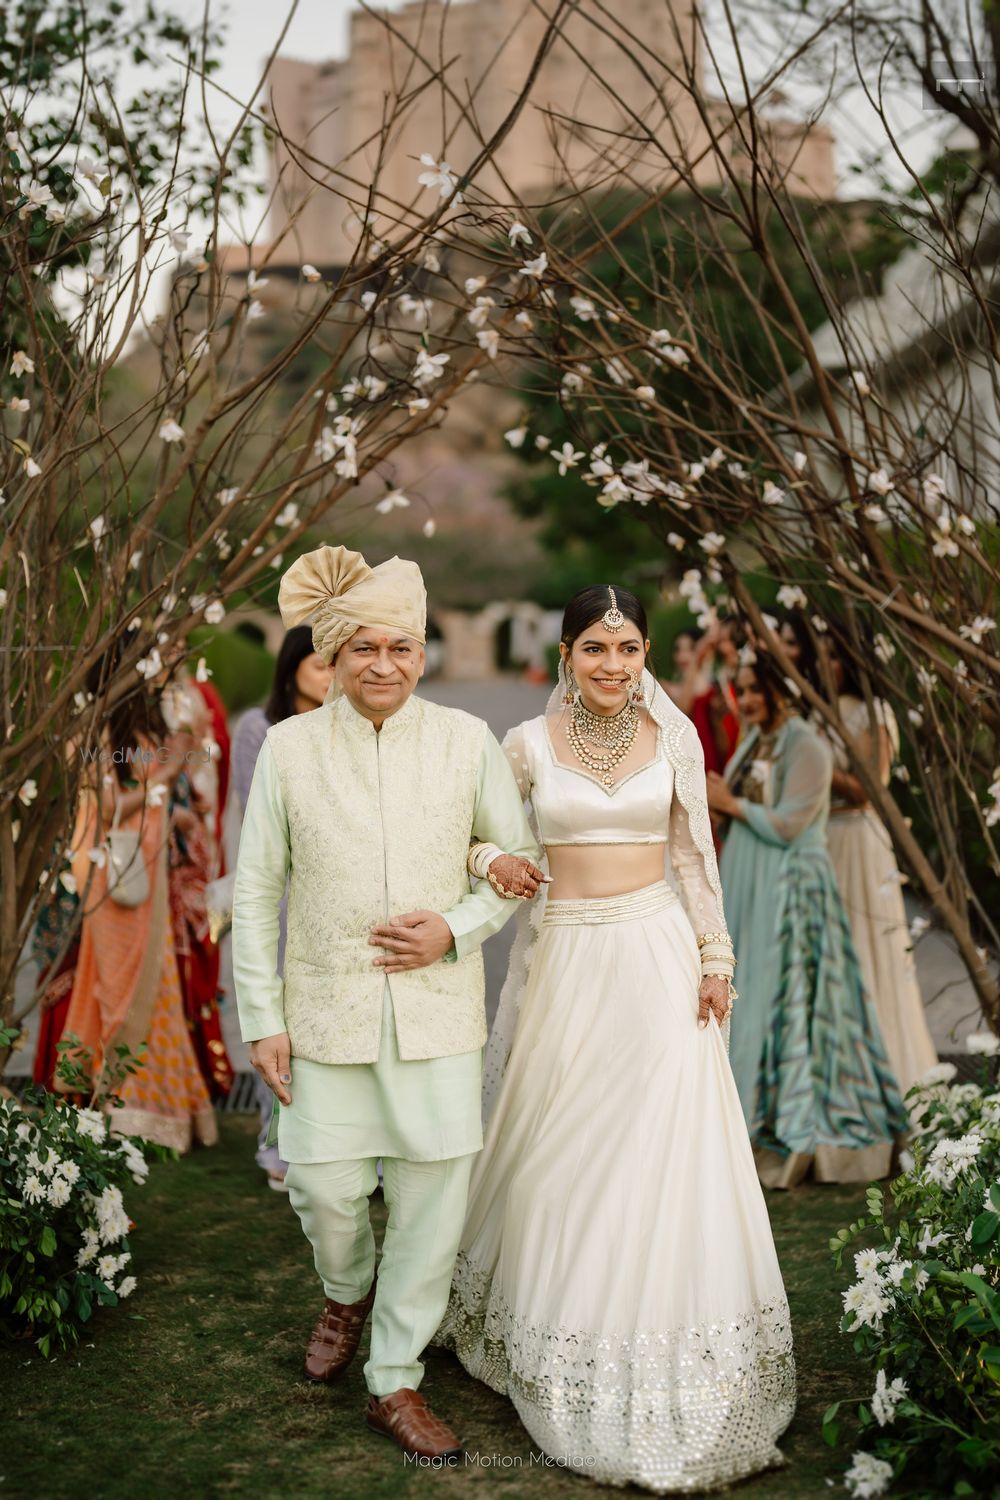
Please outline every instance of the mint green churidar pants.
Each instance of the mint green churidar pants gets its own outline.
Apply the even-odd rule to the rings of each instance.
[[[377,1396],[419,1387],[424,1369],[419,1357],[437,1330],[444,1315],[465,1214],[472,1164],[482,1144],[480,1105],[482,1052],[405,1062],[399,1054],[389,987],[385,985],[379,1059],[371,1065],[320,1064],[292,1057],[292,1105],[280,1110],[279,1147],[289,1166],[286,1178],[290,1201],[313,1248],[315,1265],[328,1298],[349,1305],[367,1296],[375,1273],[376,1254],[367,1201],[377,1185],[376,1162],[381,1159],[388,1217],[372,1319],[371,1356],[364,1369],[368,1389]]]
[[[363,1370],[369,1391],[380,1398],[402,1388],[418,1389],[425,1371],[419,1357],[439,1327],[447,1305],[455,1259],[462,1230],[474,1154],[439,1161],[417,1162],[383,1157],[383,1190],[389,1213],[372,1317],[371,1354]],[[291,1164],[287,1176],[290,1200],[313,1247],[315,1264],[328,1298],[348,1305],[364,1299],[375,1274],[375,1245],[367,1201],[377,1185],[376,1158],[362,1160]]]

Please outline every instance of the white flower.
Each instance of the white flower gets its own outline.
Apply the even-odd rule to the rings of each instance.
[[[195,673],[195,678],[197,682],[202,683],[207,682],[213,675],[211,669],[207,666],[205,657],[201,657],[198,661]]]
[[[895,489],[895,484],[885,468],[881,467],[868,475],[867,487],[876,494],[884,497]]]
[[[45,1184],[37,1173],[31,1173],[25,1179],[22,1185],[22,1192],[25,1200],[30,1203],[35,1203],[43,1201],[47,1194],[47,1189]]]
[[[528,430],[526,426],[520,426],[507,430],[504,434],[505,441],[514,449],[519,449],[523,446]]]
[[[424,269],[433,274],[439,273],[441,269],[441,264],[437,254],[433,248],[429,248],[423,253],[421,263]]]
[[[733,461],[726,464],[726,471],[733,477],[741,479],[748,477],[748,472],[744,465],[737,461]]]
[[[929,919],[919,914],[913,918],[909,925],[909,934],[911,941],[916,941],[929,929],[931,924]]]
[[[887,514],[881,505],[874,503],[870,503],[863,506],[863,514],[867,519],[876,524],[882,523],[887,520]]]
[[[879,1266],[878,1253],[873,1249],[867,1249],[856,1254],[854,1258],[856,1275],[861,1279],[877,1272]]]
[[[269,284],[269,278],[263,277],[259,277],[254,269],[249,269],[246,283],[249,294],[254,294]]]
[[[247,321],[254,321],[266,315],[266,310],[263,305],[258,299],[254,298],[249,303],[246,314]]]
[[[437,162],[430,153],[422,153],[419,160],[428,170],[418,175],[417,182],[425,188],[437,188],[441,199],[453,198],[456,205],[463,203],[462,193],[457,192],[458,181],[453,170],[446,161]]]
[[[226,613],[225,608],[221,600],[216,599],[207,605],[204,611],[204,618],[206,623],[214,625],[221,623]]]
[[[106,1254],[99,1257],[96,1268],[96,1273],[102,1280],[109,1281],[118,1273],[118,1256]]]
[[[877,1371],[875,1390],[871,1399],[872,1412],[881,1427],[894,1421],[896,1408],[909,1392],[907,1386],[901,1378],[894,1379],[891,1383],[887,1382],[884,1369]]]
[[[572,443],[565,441],[560,450],[555,450],[551,456],[557,461],[559,475],[564,477],[568,470],[574,468],[585,455],[583,450],[574,450]]]
[[[7,403],[9,409],[16,412],[25,413],[30,410],[30,401],[25,398],[15,398],[10,399]]]
[[[551,444],[551,440],[544,434],[537,434],[534,440],[534,446],[539,450],[544,452],[548,450]]]
[[[478,346],[485,352],[491,360],[495,359],[499,345],[499,333],[492,329],[483,329],[478,332],[476,336]]]
[[[726,539],[724,535],[716,532],[709,532],[699,539],[699,545],[706,554],[711,557],[717,556],[725,549]]]
[[[290,501],[284,507],[275,519],[275,525],[284,528],[289,527],[295,524],[298,518],[299,512],[299,507],[296,502]]]
[[[584,383],[583,375],[576,371],[566,371],[561,378],[561,393],[564,399],[571,399],[583,389]]]
[[[23,351],[18,350],[14,353],[11,364],[10,373],[12,377],[18,378],[25,374],[33,374],[35,369],[33,360]]]
[[[71,1186],[77,1182],[81,1174],[79,1165],[74,1161],[66,1159],[59,1162],[57,1168],[57,1174],[61,1177]]]
[[[116,1290],[119,1298],[127,1298],[134,1290],[137,1284],[137,1279],[133,1276],[127,1276],[119,1284]]]
[[[877,632],[874,637],[874,652],[877,658],[887,665],[896,654],[896,647],[893,641],[882,633]]]
[[[527,331],[532,331],[534,327],[533,320],[530,313],[525,310],[521,310],[515,316],[514,321],[516,325],[523,328]]]
[[[543,251],[536,259],[526,261],[519,271],[518,275],[536,279],[541,279],[548,267],[547,254]]]
[[[776,596],[778,604],[787,609],[799,609],[803,610],[807,607],[808,601],[802,587],[786,584],[779,588]]]
[[[635,388],[634,394],[641,404],[647,406],[655,401],[656,392],[653,387],[647,385],[643,385]]]
[[[162,670],[163,662],[158,648],[153,647],[147,655],[136,662],[136,669],[144,679],[148,680],[158,675]]]
[[[591,299],[580,295],[574,295],[569,298],[570,305],[578,319],[584,323],[598,319],[599,315],[598,311]]]
[[[871,388],[866,376],[865,372],[858,370],[850,372],[850,378],[858,394],[863,397],[867,396],[871,394]]]
[[[932,529],[933,544],[932,549],[933,555],[940,557],[958,557],[960,550],[957,543],[950,534],[950,522],[947,529],[943,529],[940,523],[942,518],[939,518],[938,529]]]
[[[975,1131],[955,1139],[944,1139],[937,1142],[930,1155],[925,1170],[926,1179],[945,1188],[951,1188],[959,1176],[974,1166],[982,1146],[982,1137]]]
[[[63,871],[59,877],[59,882],[69,894],[76,894],[77,890],[77,882],[76,878],[71,871]]]
[[[377,293],[373,290],[368,290],[362,293],[360,300],[360,305],[365,312],[370,311],[377,301]]]
[[[953,1063],[943,1062],[933,1066],[922,1074],[917,1081],[917,1086],[923,1088],[932,1087],[938,1084],[953,1082],[957,1074],[957,1069]]]
[[[979,615],[969,625],[960,625],[959,634],[964,638],[968,639],[977,646],[981,644],[983,636],[996,628],[996,622],[993,618],[983,615]]]
[[[846,1472],[844,1483],[856,1500],[866,1500],[884,1494],[893,1476],[892,1465],[863,1451],[857,1451],[853,1456],[851,1468]]]
[[[514,221],[507,231],[509,243],[514,248],[519,242],[529,246],[532,242],[530,233],[525,225],[519,221]]]
[[[422,532],[426,538],[431,538],[435,535],[436,529],[436,523],[433,518],[429,518],[423,523]]]
[[[808,461],[807,456],[803,451],[796,451],[793,458],[793,468],[797,473],[801,473],[805,470]]]
[[[991,1056],[1000,1052],[1000,1038],[989,1032],[969,1033],[966,1039],[966,1050],[971,1054]]]
[[[51,187],[31,179],[26,186],[22,182],[21,191],[26,197],[26,201],[20,208],[18,212],[19,219],[24,220],[38,209],[46,206],[53,199],[53,193]]]
[[[37,796],[37,783],[35,779],[29,778],[24,781],[21,785],[18,792],[18,797],[21,803],[26,806],[30,806]]]
[[[673,547],[678,551],[682,551],[686,545],[685,540],[682,536],[675,532],[669,532],[666,539],[669,545]]]
[[[407,411],[410,416],[416,415],[421,411],[428,409],[430,402],[428,398],[423,397],[409,398],[407,403]]]
[[[158,434],[160,440],[166,443],[184,442],[185,434],[183,427],[173,418],[167,418],[160,426]]]
[[[495,300],[489,296],[478,296],[473,309],[467,315],[466,321],[474,328],[478,329],[484,327],[488,321],[490,312],[496,305]]]
[[[42,472],[41,467],[33,457],[29,455],[23,459],[22,466],[23,471],[28,478],[34,478],[39,476]]]
[[[787,499],[787,491],[770,480],[765,480],[761,498],[763,503],[768,506],[776,506],[781,504]]]
[[[444,372],[444,367],[450,360],[450,354],[442,353],[430,356],[425,349],[421,349],[418,354],[418,358],[411,375],[412,382],[420,387],[439,380]]]
[[[396,508],[408,508],[411,503],[407,496],[401,491],[397,489],[387,493],[375,506],[376,511],[386,515]]]
[[[401,315],[412,320],[417,326],[422,328],[427,326],[433,309],[433,303],[430,299],[417,297],[407,292],[398,297],[397,306]]]
[[[309,263],[304,263],[301,268],[301,272],[303,277],[307,282],[314,283],[322,279],[320,271],[316,267]]]
[[[76,1256],[76,1265],[81,1268],[93,1261],[99,1248],[100,1240],[97,1230],[91,1227],[84,1229],[81,1247]]]
[[[92,1199],[97,1218],[99,1238],[102,1244],[115,1243],[128,1233],[128,1217],[124,1210],[121,1191],[117,1186],[109,1186],[104,1189],[99,1198]]]
[[[598,498],[598,502],[602,507],[610,509],[616,505],[631,498],[631,492],[628,486],[620,476],[613,474],[604,484],[601,494]]]
[[[685,465],[688,480],[693,483],[697,483],[706,471],[705,463],[699,461]]]
[[[464,282],[464,290],[466,295],[470,297],[474,296],[486,285],[487,277],[481,275],[479,276],[466,278]]]

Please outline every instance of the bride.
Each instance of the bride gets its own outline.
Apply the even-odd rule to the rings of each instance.
[[[549,1457],[600,1482],[635,1483],[657,1492],[704,1491],[782,1462],[776,1443],[794,1410],[794,1370],[788,1310],[770,1228],[726,1048],[733,965],[707,808],[702,754],[694,727],[644,670],[647,620],[640,602],[624,590],[595,585],[573,596],[563,618],[560,684],[547,713],[510,731],[504,746],[523,795],[530,800],[552,876],[549,894],[525,909],[487,1056],[485,1089],[489,1120],[484,1149],[474,1167],[468,1213],[447,1313],[436,1341],[454,1350],[468,1372],[509,1397],[532,1438]],[[470,869],[501,887],[509,859],[489,844],[470,851]],[[686,905],[664,875],[670,868]]]

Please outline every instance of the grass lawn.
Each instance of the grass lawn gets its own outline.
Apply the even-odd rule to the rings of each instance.
[[[0,1495],[37,1500],[159,1500],[232,1494],[300,1500],[393,1500],[428,1494],[502,1500],[622,1494],[557,1470],[531,1465],[532,1447],[506,1401],[467,1377],[449,1355],[431,1350],[425,1386],[432,1403],[456,1428],[480,1463],[434,1473],[405,1467],[398,1449],[368,1431],[361,1416],[365,1398],[361,1354],[343,1381],[332,1389],[311,1387],[299,1377],[304,1343],[322,1302],[308,1247],[285,1197],[267,1191],[253,1160],[253,1121],[225,1116],[220,1147],[175,1163],[154,1166],[149,1183],[126,1200],[138,1226],[132,1237],[138,1290],[119,1310],[96,1315],[93,1341],[47,1364],[29,1344],[0,1347],[4,1442],[0,1451]],[[843,1464],[821,1442],[818,1419],[828,1404],[865,1384],[845,1338],[838,1334],[839,1286],[827,1248],[828,1237],[863,1207],[863,1188],[810,1188],[769,1196],[769,1204],[793,1314],[799,1377],[799,1410],[783,1444],[789,1466],[738,1488],[747,1497],[816,1497],[828,1494],[827,1476],[839,1479]]]

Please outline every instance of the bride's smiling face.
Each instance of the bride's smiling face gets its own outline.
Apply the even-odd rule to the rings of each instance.
[[[573,642],[571,648],[561,642],[560,650],[564,663],[572,668],[585,706],[593,712],[606,715],[619,712],[625,705],[632,681],[642,673],[649,644],[632,621],[627,620],[624,628],[612,634],[599,619],[584,630]]]

